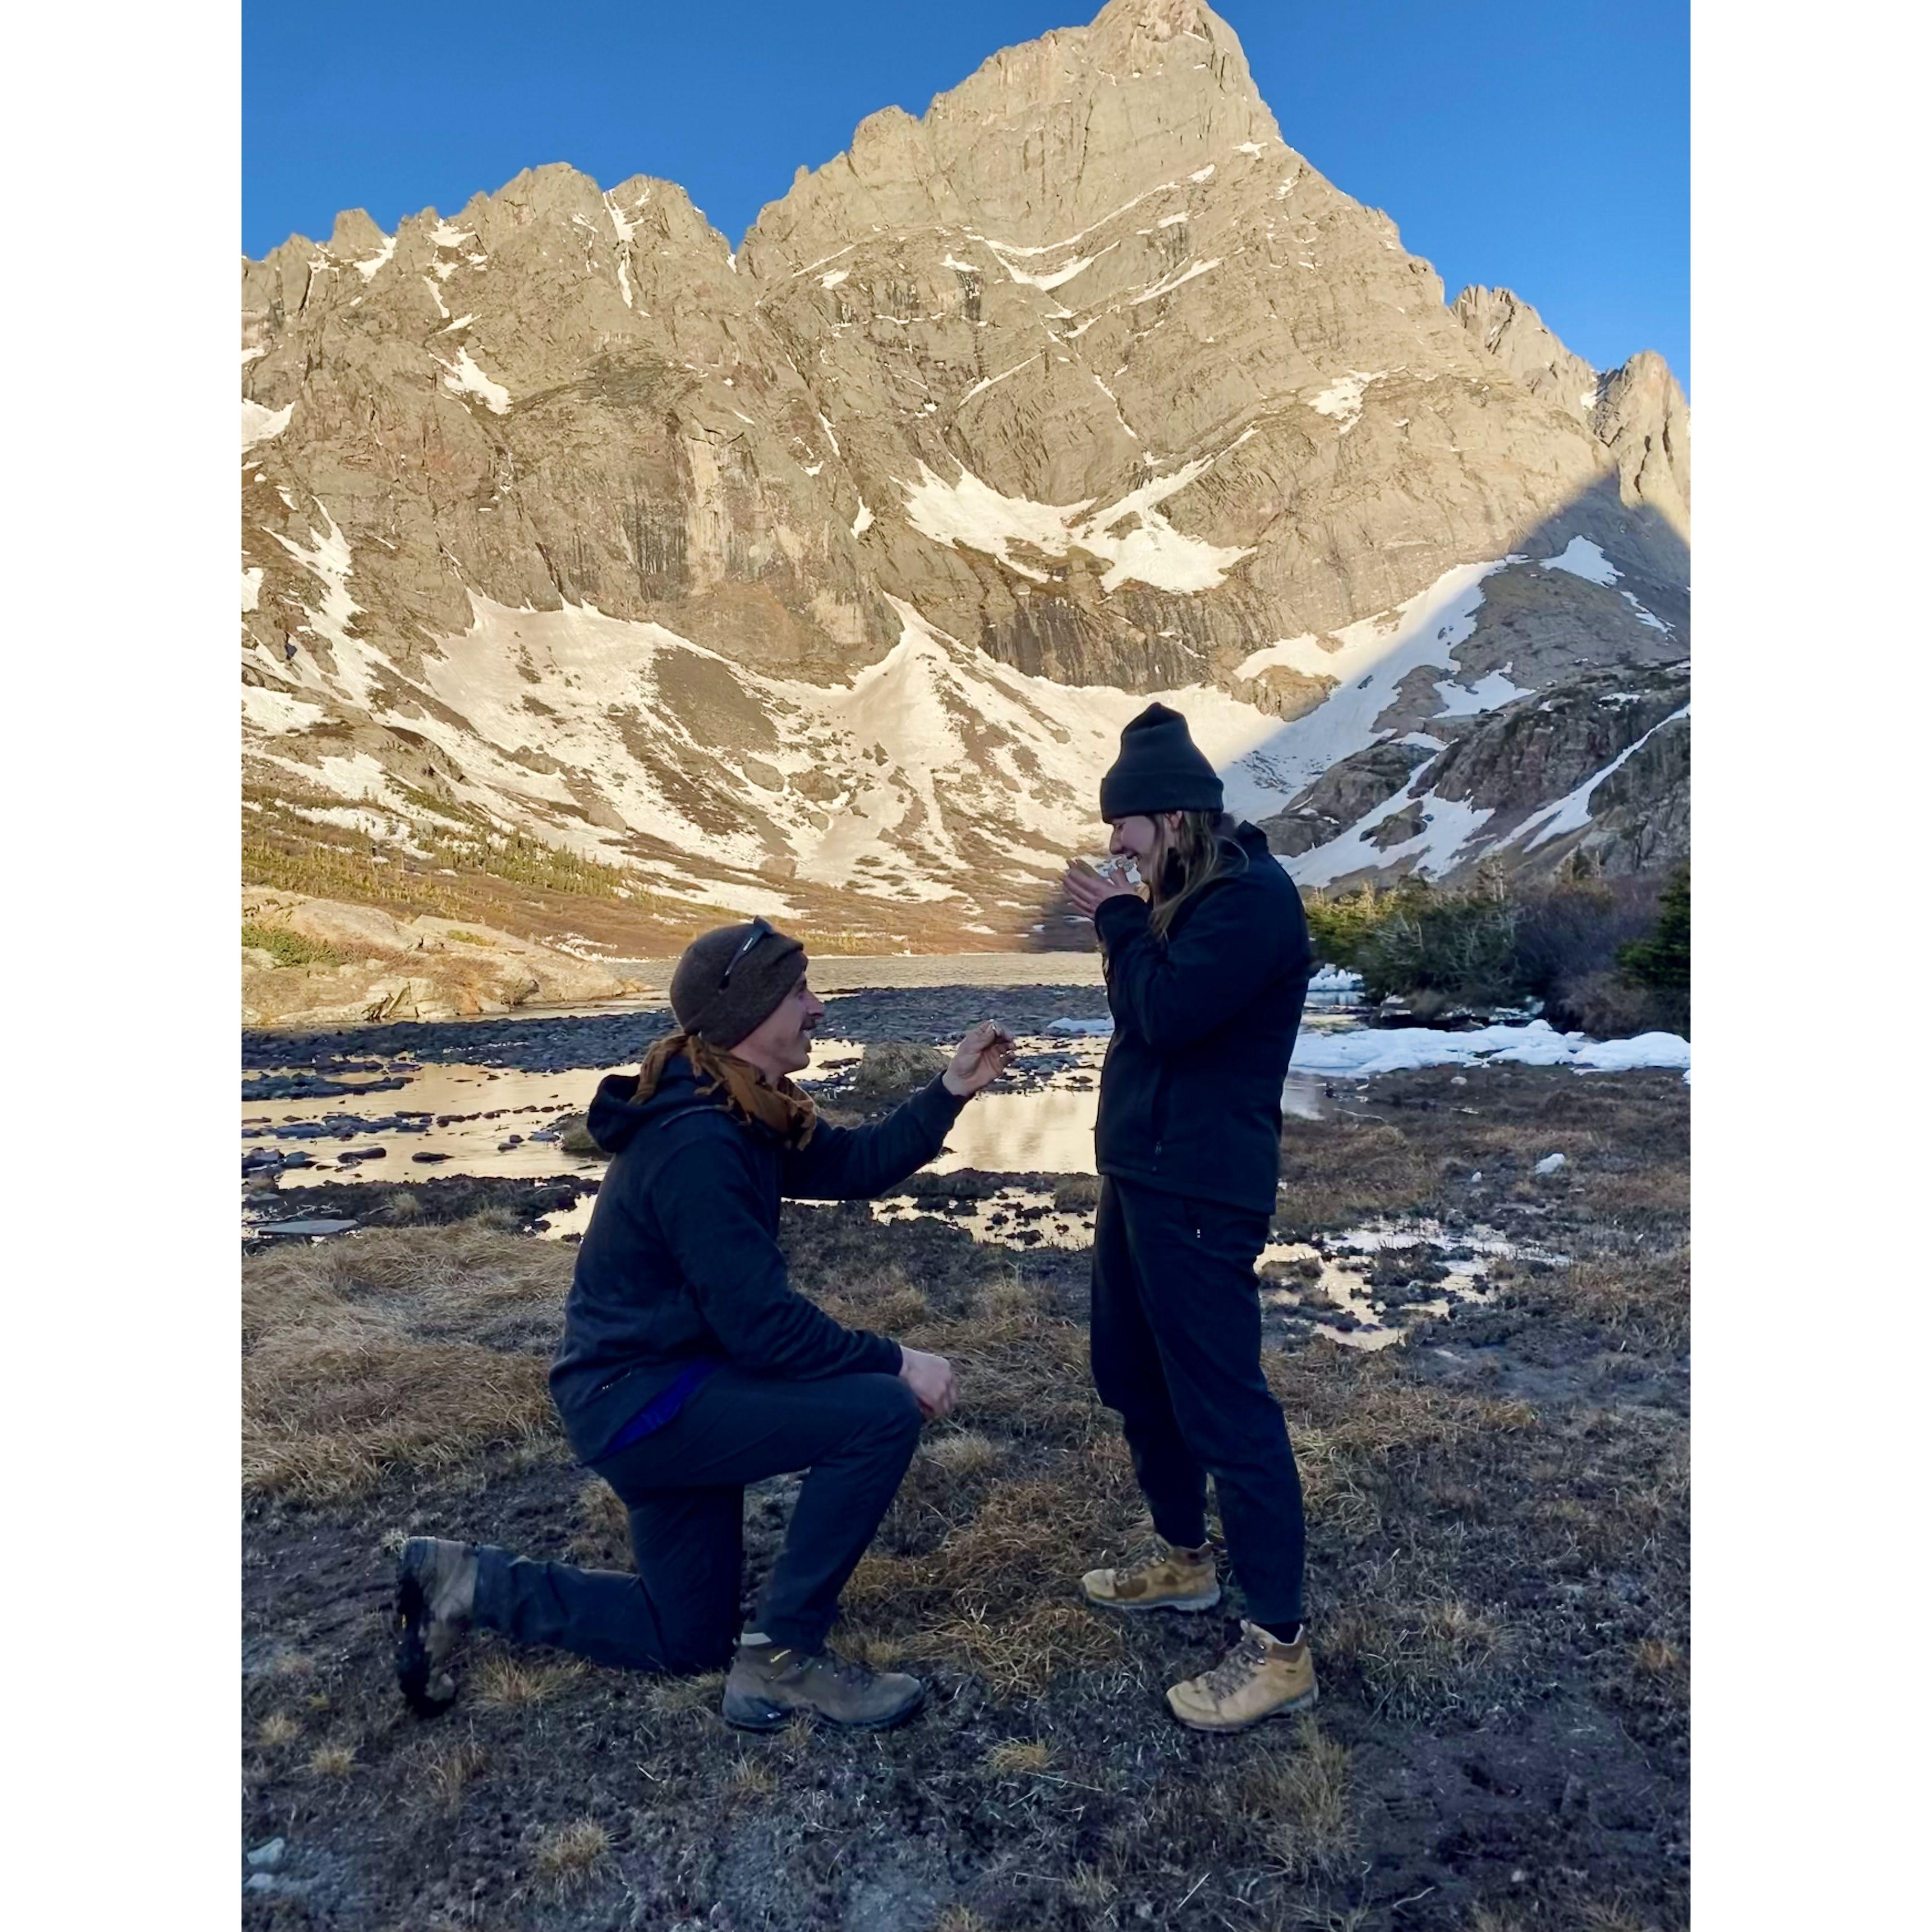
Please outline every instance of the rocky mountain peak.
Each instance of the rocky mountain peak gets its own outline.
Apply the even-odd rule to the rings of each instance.
[[[1688,630],[1688,412],[1662,364],[1642,356],[1600,380],[1508,290],[1467,290],[1454,307],[1386,215],[1354,202],[1282,140],[1228,26],[1196,0],[1112,0],[1093,22],[997,53],[918,117],[887,108],[760,215],[736,256],[676,184],[638,175],[608,190],[568,166],[536,166],[448,218],[428,208],[388,234],[352,211],[322,246],[297,236],[243,271],[244,659],[252,802],[284,842],[358,829],[405,854],[514,836],[717,904],[778,909],[772,891],[977,907],[966,928],[1007,932],[1064,847],[1092,837],[1092,782],[1124,720],[1155,693],[1178,698],[1229,771],[1240,810],[1272,814],[1358,753],[1366,775],[1300,822],[1325,826],[1367,783],[1410,772],[1402,836],[1297,855],[1324,878],[1361,850],[1364,865],[1453,870],[1509,831],[1502,806],[1435,792],[1432,760],[1507,706],[1601,666],[1681,662]]]
[[[1616,458],[1622,501],[1654,512],[1671,531],[1688,540],[1690,529],[1689,411],[1687,399],[1663,358],[1653,351],[1640,350],[1618,369],[1604,376],[1565,347],[1532,306],[1508,290],[1470,286],[1459,293],[1450,312],[1526,390],[1584,423]]]

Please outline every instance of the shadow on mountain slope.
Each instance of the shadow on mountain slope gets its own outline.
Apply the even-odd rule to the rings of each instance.
[[[1579,852],[1610,876],[1660,875],[1688,856],[1690,552],[1681,535],[1652,508],[1622,502],[1616,478],[1608,477],[1514,541],[1508,562],[1444,592],[1435,586],[1401,608],[1379,638],[1322,640],[1348,672],[1313,710],[1288,716],[1239,762],[1258,775],[1309,774],[1286,808],[1259,820],[1273,848],[1304,886],[1341,886],[1368,877],[1452,878],[1487,860],[1511,870],[1546,874]],[[1094,937],[1054,885],[1041,896],[1024,946],[1032,950],[1090,950]],[[1318,667],[1313,652],[1303,649],[1298,670]]]

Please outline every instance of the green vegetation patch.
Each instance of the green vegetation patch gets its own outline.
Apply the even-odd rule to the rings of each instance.
[[[291,931],[244,922],[241,930],[243,948],[263,950],[271,954],[280,966],[342,964],[346,956],[333,948],[313,942]]]
[[[1576,863],[1556,878],[1526,882],[1486,868],[1468,884],[1444,888],[1412,877],[1388,887],[1370,884],[1332,898],[1316,891],[1304,900],[1317,957],[1360,973],[1370,999],[1400,996],[1426,1010],[1543,1002],[1553,1023],[1600,1034],[1634,1033],[1660,1027],[1688,1034],[1690,914],[1688,868],[1678,872],[1660,898],[1654,880],[1606,878]]]

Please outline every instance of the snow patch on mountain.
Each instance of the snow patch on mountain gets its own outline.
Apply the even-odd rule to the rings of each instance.
[[[386,237],[382,246],[375,255],[357,262],[353,265],[365,283],[371,281],[380,271],[394,256],[397,244],[397,236],[392,235]]]
[[[1364,396],[1369,384],[1388,373],[1380,370],[1368,372],[1352,371],[1336,380],[1310,399],[1310,406],[1319,413],[1336,420],[1342,434],[1352,428],[1361,414]]]
[[[1562,571],[1591,583],[1605,586],[1613,586],[1622,573],[1610,563],[1599,545],[1586,537],[1573,537],[1559,556],[1542,560],[1542,569]]]
[[[292,416],[295,405],[292,403],[274,412],[250,400],[243,399],[241,404],[241,449],[243,454],[259,444],[280,435],[286,428]]]
[[[1532,813],[1501,842],[1505,845],[1526,842],[1531,850],[1555,838],[1582,829],[1591,822],[1590,801],[1597,788],[1666,726],[1690,715],[1690,706],[1685,705],[1665,718],[1572,791]]]
[[[442,386],[456,394],[472,394],[478,397],[493,412],[502,415],[510,408],[512,398],[508,390],[490,378],[476,362],[467,347],[460,350],[455,364],[442,364],[446,371]]]
[[[1217,587],[1233,566],[1252,553],[1248,548],[1219,546],[1175,530],[1157,507],[1210,468],[1223,452],[1186,463],[1168,476],[1155,478],[1089,516],[1091,498],[1063,506],[1003,495],[962,466],[958,479],[948,484],[922,461],[917,484],[899,483],[906,493],[908,520],[922,533],[950,548],[960,544],[995,556],[1006,568],[1036,581],[1048,581],[1046,572],[1012,554],[1013,545],[1024,546],[1058,560],[1077,548],[1108,562],[1100,584],[1106,592],[1131,579],[1182,595]]]

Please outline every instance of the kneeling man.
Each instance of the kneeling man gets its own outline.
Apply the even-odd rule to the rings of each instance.
[[[876,1126],[844,1131],[816,1119],[812,1100],[786,1076],[804,1066],[823,1007],[808,988],[803,945],[760,920],[704,934],[680,958],[669,992],[678,1030],[652,1046],[638,1075],[607,1076],[589,1111],[589,1131],[614,1156],[580,1250],[550,1388],[572,1447],[626,1503],[636,1574],[587,1570],[452,1540],[412,1538],[399,1561],[398,1669],[404,1694],[418,1711],[440,1708],[452,1694],[444,1666],[458,1636],[474,1625],[619,1666],[688,1674],[730,1666],[722,1712],[735,1726],[769,1730],[804,1710],[838,1724],[876,1729],[909,1715],[924,1694],[919,1679],[837,1660],[824,1648],[842,1589],[872,1539],[914,1454],[922,1418],[946,1414],[958,1395],[955,1371],[944,1358],[840,1324],[790,1286],[777,1237],[781,1198],[846,1198],[876,1196],[934,1157],[964,1102],[1002,1070],[1013,1041],[990,1021],[971,1029],[945,1072]],[[733,1644],[740,1596],[743,1487],[763,1478],[806,1471],[784,1544],[748,1630]]]

